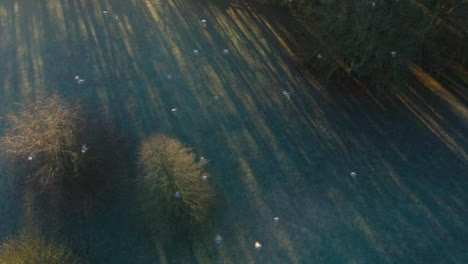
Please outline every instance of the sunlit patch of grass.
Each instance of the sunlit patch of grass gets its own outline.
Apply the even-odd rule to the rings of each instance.
[[[9,18],[8,13],[5,7],[0,6],[0,27],[4,29],[7,27],[8,19]],[[9,35],[6,35],[4,41],[7,42],[10,40],[6,37]]]
[[[468,160],[468,155],[464,149],[446,129],[442,123],[443,119],[442,117],[437,118],[437,116],[431,115],[420,106],[421,102],[417,102],[411,98],[400,95],[397,96],[400,100],[417,119],[430,131],[435,135],[452,151],[463,160]],[[463,119],[466,120],[466,118]]]
[[[415,77],[426,87],[432,92],[439,97],[444,100],[456,115],[465,120],[468,120],[468,108],[464,104],[464,103],[459,100],[446,88],[442,85],[435,79],[418,66],[414,64],[411,66],[411,70]]]
[[[162,264],[166,264],[170,263],[168,261],[167,255],[161,242],[160,241],[156,241],[155,243],[156,251],[158,254],[160,263]]]
[[[391,165],[387,163],[383,163],[383,167],[388,174],[391,178],[391,179],[404,194],[423,212],[426,218],[432,221],[434,229],[440,234],[444,234],[446,231],[441,223],[431,211],[421,200],[416,193],[411,190],[408,186],[403,183],[398,174],[391,166]]]
[[[65,21],[66,20],[64,12],[64,8],[62,4],[62,1],[45,1],[48,9],[51,15],[53,15],[54,21],[56,21],[56,25],[57,25],[60,32],[59,36],[55,36],[60,38],[60,35],[65,35],[67,30],[66,24]]]
[[[240,170],[242,174],[242,180],[247,188],[249,197],[254,201],[255,207],[260,216],[264,219],[270,219],[265,225],[268,230],[272,230],[272,237],[274,237],[274,243],[285,249],[288,255],[289,259],[293,263],[299,263],[298,257],[293,245],[286,232],[281,226],[277,225],[273,222],[274,215],[269,208],[267,202],[263,200],[264,194],[262,188],[258,185],[255,174],[247,161],[259,162],[263,161],[268,157],[265,157],[261,154],[262,150],[260,146],[258,146],[252,137],[246,131],[242,131],[237,135],[233,134],[231,140],[234,144],[230,146],[236,154]],[[247,242],[243,240],[238,242],[241,243],[244,251],[248,252],[252,245],[244,244]],[[238,145],[247,146],[248,151],[244,151],[249,153],[247,157],[243,151],[243,148],[240,148],[234,145],[236,141]],[[277,158],[284,164],[284,159],[280,157]],[[280,151],[278,151],[277,155],[281,155]],[[292,169],[289,173],[295,173]]]
[[[384,245],[382,245],[377,237],[378,237],[376,234],[362,216],[356,213],[355,217],[355,221],[357,226],[361,229],[364,234],[365,237],[369,243],[385,256],[386,252],[384,248]]]

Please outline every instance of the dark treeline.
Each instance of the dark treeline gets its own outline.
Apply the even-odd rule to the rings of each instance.
[[[309,34],[319,39],[319,47],[315,46],[308,48],[305,42],[305,52],[301,55],[307,66],[321,69],[326,80],[335,75],[356,77],[371,87],[378,89],[401,86],[407,80],[411,62],[421,65],[431,72],[437,74],[452,65],[466,66],[468,62],[467,36],[468,32],[468,1],[464,0],[311,0],[255,0],[262,4],[286,8],[290,10],[301,23]]]

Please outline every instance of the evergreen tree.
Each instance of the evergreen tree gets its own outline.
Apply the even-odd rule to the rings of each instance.
[[[316,69],[320,69],[327,79],[336,74],[349,75],[356,77],[370,86],[380,91],[384,88],[403,86],[409,75],[411,63],[424,64],[434,72],[440,71],[448,65],[454,62],[462,65],[466,65],[468,56],[466,46],[468,27],[468,1],[464,0],[294,0],[290,1],[274,0],[257,0],[263,3],[279,6],[284,6],[286,2],[294,13],[298,14],[302,24],[320,38],[321,46],[319,52],[316,48],[305,56],[308,65],[314,65]]]

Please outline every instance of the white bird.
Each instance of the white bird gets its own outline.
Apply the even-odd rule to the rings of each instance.
[[[174,108],[171,110],[172,114],[176,115],[177,114],[177,110],[178,109]]]
[[[105,9],[102,13],[105,15],[109,14],[108,13],[107,9],[106,11]]]
[[[203,165],[207,163],[209,161],[207,159],[202,156],[200,158],[201,165],[202,163]]]
[[[35,154],[32,153],[28,155],[28,160],[31,161],[35,158]]]
[[[355,176],[356,178],[357,174],[356,172],[352,172],[351,171],[350,176],[354,178]]]
[[[80,79],[76,82],[79,84],[81,84],[85,83],[85,79]]]
[[[87,152],[88,150],[87,145],[85,144],[83,144],[81,148],[81,151],[83,154]]]
[[[278,222],[280,218],[278,217],[274,217],[274,221],[277,222]]]
[[[392,56],[393,57],[395,58],[397,53],[396,51],[392,51],[390,52]]]
[[[75,81],[78,81],[80,78],[77,74],[74,78]]]
[[[222,52],[223,55],[229,55],[230,53],[231,52],[227,49],[224,49]]]
[[[260,249],[262,248],[262,244],[260,242],[256,241],[255,244],[255,249],[259,250]]]
[[[202,181],[205,182],[209,181],[208,180],[208,176],[207,175],[203,175],[202,177]]]
[[[221,235],[217,234],[215,238],[215,241],[217,245],[221,245],[223,239],[222,239]]]
[[[320,53],[318,54],[317,54],[316,58],[318,59],[322,59],[323,57],[321,53]]]
[[[202,19],[201,22],[204,28],[205,26],[206,28],[207,21],[204,19]]]
[[[195,49],[193,52],[194,55],[197,56],[199,55],[199,51]]]

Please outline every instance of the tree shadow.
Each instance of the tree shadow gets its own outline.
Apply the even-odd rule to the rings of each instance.
[[[336,82],[323,87],[292,58],[288,48],[293,41],[286,27],[258,10],[242,4],[231,5],[221,12],[208,2],[173,1],[49,1],[35,2],[31,9],[15,11],[15,0],[2,2],[8,13],[6,36],[11,36],[0,50],[10,60],[0,71],[0,80],[9,85],[0,91],[2,103],[25,100],[33,95],[31,89],[58,90],[71,100],[81,101],[86,108],[89,124],[89,154],[105,158],[87,165],[88,171],[78,190],[56,195],[49,209],[57,234],[70,240],[76,250],[96,263],[163,262],[211,262],[306,263],[310,260],[329,263],[356,262],[390,263],[411,254],[414,261],[448,258],[458,263],[466,255],[458,252],[454,244],[467,230],[463,176],[464,164],[432,130],[435,124],[452,127],[444,133],[461,135],[463,129],[454,121],[445,123],[452,113],[444,110],[445,104],[431,110],[432,97],[425,104],[419,86],[399,98],[379,98],[358,86],[343,91]],[[156,132],[171,135],[193,147],[198,155],[209,159],[212,182],[218,193],[212,219],[199,229],[171,238],[171,242],[154,241],[139,224],[138,195],[132,180],[137,171],[134,164],[136,147],[142,138]],[[85,78],[87,83],[79,85],[72,80],[75,74]],[[467,148],[462,135],[452,140],[462,148]],[[222,247],[216,246],[214,239],[218,233],[224,237]],[[257,239],[265,245],[261,251],[255,251],[253,244]],[[292,93],[289,101],[281,95],[284,89]],[[221,52],[226,47],[232,52],[230,56],[222,56]],[[207,29],[200,25],[202,17],[209,21]],[[40,36],[33,41],[15,36]],[[438,115],[443,117],[431,122],[426,118]],[[42,59],[42,66],[34,68],[34,62]],[[192,54],[194,49],[200,49],[200,57]],[[30,84],[36,78],[35,84],[47,86],[37,88]],[[273,222],[274,216],[281,217],[278,225]],[[357,171],[357,178],[350,177],[350,171]],[[173,107],[178,109],[178,115],[170,114]],[[415,113],[427,113],[423,120]],[[424,253],[424,248],[439,255]],[[102,122],[101,112],[109,122]],[[20,27],[13,21],[23,21]],[[166,79],[170,72],[175,77]]]

